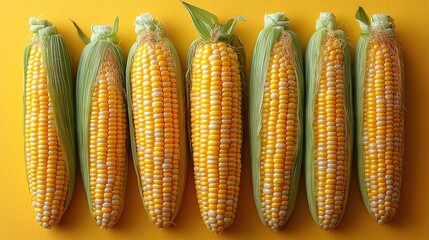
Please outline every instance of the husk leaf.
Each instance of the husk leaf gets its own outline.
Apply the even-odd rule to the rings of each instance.
[[[228,38],[231,37],[232,31],[235,25],[238,20],[245,21],[247,20],[239,14],[234,18],[229,20],[223,25],[221,25],[217,17],[213,14],[205,10],[192,5],[183,1],[181,1],[190,14],[195,28],[199,34],[202,39],[207,40],[216,41],[219,39],[223,39],[228,42]],[[213,39],[213,36],[216,36],[216,39]]]

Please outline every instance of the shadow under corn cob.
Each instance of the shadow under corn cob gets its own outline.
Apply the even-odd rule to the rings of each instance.
[[[152,223],[159,227],[165,228],[171,225],[180,208],[186,179],[187,159],[187,142],[184,80],[177,52],[172,43],[164,34],[162,27],[148,12],[135,18],[137,38],[129,53],[126,75],[127,98],[132,152],[140,192],[145,209]]]
[[[391,220],[394,216],[398,207],[402,177],[402,168],[404,157],[404,73],[401,49],[396,39],[394,20],[387,14],[373,14],[370,21],[363,9],[360,6],[355,16],[362,30],[360,38],[356,47],[355,58],[355,104],[357,144],[357,153],[358,173],[362,197],[366,207],[372,216],[379,224],[383,224]]]
[[[43,228],[49,228],[59,223],[71,200],[74,188],[75,166],[76,157],[75,134],[73,82],[71,68],[71,61],[67,46],[64,40],[51,23],[43,19],[30,18],[30,30],[33,34],[31,42],[25,50],[24,59],[24,127],[25,151],[27,178],[33,206],[36,212],[36,220]]]
[[[183,2],[191,16],[195,27],[201,38],[196,39],[190,47],[187,60],[188,67],[187,82],[189,89],[190,126],[191,130],[191,151],[193,156],[196,190],[201,215],[208,229],[217,233],[221,233],[232,224],[236,210],[238,198],[241,170],[242,120],[242,90],[245,77],[245,59],[243,47],[238,37],[231,33],[237,19],[244,20],[239,16],[235,19],[228,20],[224,25],[220,24],[216,16],[204,10]]]
[[[106,26],[102,25],[92,26],[92,35],[90,41],[75,24],[82,39],[87,43],[81,55],[78,71],[76,96],[77,100],[77,128],[81,170],[91,215],[100,228],[106,229],[116,224],[123,209],[127,172],[127,121],[125,97],[124,67],[125,63],[121,49],[116,43],[116,35],[118,27],[118,19],[117,17],[114,26]]]
[[[259,34],[254,51],[250,77],[250,96],[249,125],[251,149],[253,191],[255,203],[261,221],[272,229],[276,231],[283,227],[293,210],[296,198],[301,168],[301,163],[303,132],[304,89],[303,59],[299,41],[295,33],[290,30],[290,23],[283,13],[265,14],[265,27]]]

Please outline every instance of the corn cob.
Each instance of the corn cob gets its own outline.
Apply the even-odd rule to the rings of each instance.
[[[359,8],[356,14],[357,20],[363,31],[356,47],[355,62],[356,81],[355,94],[357,129],[357,150],[359,177],[361,192],[366,207],[374,219],[380,224],[390,221],[394,216],[399,203],[402,174],[402,165],[404,157],[404,112],[403,69],[401,51],[395,37],[395,28],[393,19],[389,15],[381,14],[373,15],[370,22],[363,9]]]
[[[24,56],[24,110],[25,118],[24,127],[26,170],[28,183],[33,206],[36,212],[36,220],[43,228],[49,228],[59,223],[71,200],[74,188],[75,166],[76,157],[75,152],[74,100],[71,67],[71,61],[67,46],[64,40],[51,23],[45,20],[30,18],[30,30],[33,34],[31,42],[26,48]]]
[[[132,150],[135,168],[137,173],[140,192],[146,211],[150,219],[156,226],[164,228],[169,227],[179,210],[182,199],[186,175],[187,157],[185,118],[184,85],[181,68],[177,53],[171,41],[163,35],[163,30],[158,23],[148,12],[136,17],[136,26],[137,40],[131,48],[128,58],[126,80],[129,120]]]
[[[352,154],[352,98],[350,62],[345,35],[343,31],[337,29],[335,16],[331,13],[321,13],[316,25],[316,31],[311,38],[307,47],[306,56],[307,97],[306,106],[306,174],[307,193],[309,205],[314,221],[323,229],[332,229],[339,223],[343,215],[346,205],[350,174]]]
[[[127,122],[124,83],[124,59],[120,47],[115,43],[118,23],[117,18],[114,27],[108,26],[93,26],[91,40],[84,49],[79,63],[77,83],[77,111],[78,143],[81,165],[81,170],[91,215],[99,227],[105,229],[113,226],[118,220],[123,207],[126,180],[127,160],[126,142],[127,132]],[[88,40],[82,35],[82,31],[77,27],[81,39]]]
[[[220,25],[216,16],[204,10],[183,2],[192,17],[194,25],[201,37],[193,42],[188,53],[188,68],[187,85],[189,86],[191,141],[194,165],[195,181],[198,201],[201,215],[208,229],[217,233],[221,233],[232,224],[236,211],[239,189],[241,169],[242,117],[241,118],[242,90],[241,82],[245,79],[244,74],[245,58],[242,45],[237,36],[231,33],[237,19],[244,20],[240,17],[227,21],[225,25]]]
[[[283,227],[293,210],[295,202],[301,166],[304,90],[304,80],[301,48],[296,34],[290,30],[290,23],[283,13],[265,14],[265,26],[258,36],[253,56],[250,79],[250,96],[249,127],[250,135],[254,201],[261,221],[272,229],[276,231]]]

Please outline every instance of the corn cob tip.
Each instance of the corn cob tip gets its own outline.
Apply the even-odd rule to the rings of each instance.
[[[281,28],[282,29],[289,30],[290,28],[290,23],[288,18],[286,17],[284,12],[277,12],[279,13],[266,14],[264,18],[264,27],[276,26]]]
[[[394,34],[395,27],[393,18],[390,15],[386,14],[373,14],[371,17],[371,21],[370,26],[373,31],[383,31],[387,33],[388,34]]]
[[[40,19],[35,17],[31,17],[29,20],[29,22],[30,32],[35,34],[39,33],[39,30],[48,27],[53,26],[53,24],[47,20],[43,19]]]
[[[105,40],[109,41],[113,43],[117,43],[117,39],[116,34],[118,30],[119,20],[118,16],[117,18],[116,16],[115,22],[113,26],[109,25],[95,25],[91,26],[92,35],[91,36],[91,42],[94,42],[100,40]]]
[[[316,30],[318,30],[322,28],[325,28],[336,29],[337,26],[336,19],[335,15],[331,12],[321,12],[319,17],[316,22]]]
[[[91,42],[94,42],[100,40],[111,40],[112,42],[116,42],[117,39],[113,36],[111,36],[111,34],[113,31],[111,26],[107,25],[95,25],[91,27],[92,33],[91,38]]]

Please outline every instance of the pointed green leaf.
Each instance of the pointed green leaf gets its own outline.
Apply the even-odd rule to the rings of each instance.
[[[236,23],[238,20],[245,21],[246,21],[246,19],[240,15],[237,15],[235,18],[231,19],[228,20],[225,24],[221,26],[220,30],[221,34],[225,34],[230,35],[232,32],[233,28],[234,28]]]
[[[116,16],[114,24],[112,28],[112,31],[110,35],[108,36],[112,37],[116,36],[117,32],[118,32],[119,22],[119,18],[120,17]]]
[[[206,40],[210,39],[212,31],[216,25],[219,25],[219,22],[217,16],[205,10],[192,5],[182,1],[183,4],[190,14],[195,28],[201,37]]]
[[[82,30],[74,21],[70,19],[70,20],[76,29],[79,37],[85,44],[85,45],[89,43],[90,43],[90,41],[89,37],[85,35],[85,34]]]
[[[368,33],[370,25],[370,21],[367,15],[364,10],[360,5],[358,8],[358,9],[355,14],[355,17],[363,33]]]

